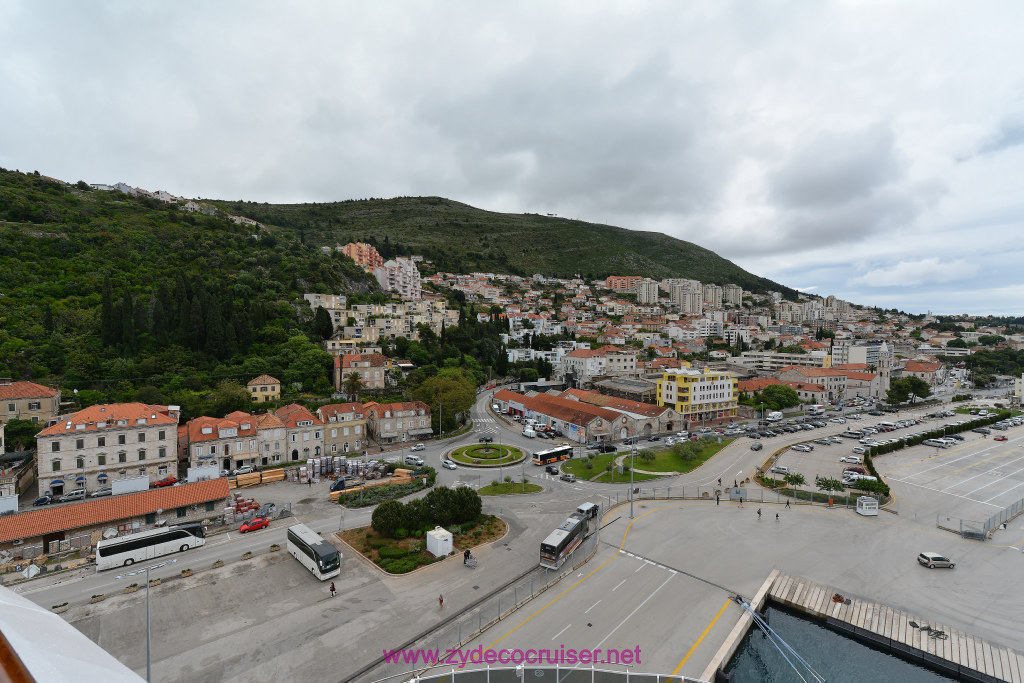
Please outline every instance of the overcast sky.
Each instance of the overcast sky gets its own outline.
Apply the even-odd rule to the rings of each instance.
[[[493,211],[549,213],[668,234],[707,247],[753,272],[805,291],[914,312],[1021,314],[1024,297],[1024,2],[856,1],[561,2],[411,1],[347,2],[65,2],[0,0],[0,165],[76,181],[117,182],[193,197],[298,202],[434,194]]]

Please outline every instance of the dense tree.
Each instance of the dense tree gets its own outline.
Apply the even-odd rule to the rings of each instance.
[[[766,409],[775,410],[780,410],[784,408],[796,406],[800,404],[800,399],[798,393],[793,388],[786,385],[769,385],[752,397],[752,405],[758,405],[763,403]]]
[[[413,390],[413,399],[422,401],[430,405],[433,425],[441,424],[443,418],[442,430],[450,431],[457,427],[459,416],[469,410],[476,397],[476,381],[465,368],[446,368],[439,371],[435,376],[427,378]]]
[[[405,506],[402,502],[395,500],[389,500],[381,503],[374,509],[371,519],[371,526],[378,534],[392,539],[397,529],[406,527],[407,521]]]
[[[342,383],[342,387],[349,401],[356,401],[360,392],[363,387],[363,381],[361,375],[357,372],[353,371],[345,375]]]
[[[314,335],[321,340],[329,339],[333,336],[334,330],[332,319],[330,314],[321,306],[317,306],[314,318]]]

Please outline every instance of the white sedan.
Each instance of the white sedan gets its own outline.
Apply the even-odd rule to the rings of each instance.
[[[849,455],[847,456],[843,456],[839,458],[839,462],[848,463],[861,464],[862,460],[859,456],[853,455]]]
[[[830,420],[830,422],[840,424],[844,424],[846,423],[846,419],[841,417],[835,417]]]
[[[811,447],[805,444],[797,444],[790,446],[791,450],[805,452],[809,452],[813,449]]]
[[[448,459],[443,459],[441,463],[444,468],[452,470],[458,469],[456,463]]]

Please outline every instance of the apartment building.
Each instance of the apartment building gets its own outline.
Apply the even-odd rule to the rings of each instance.
[[[798,382],[818,384],[823,386],[826,392],[826,397],[828,401],[837,400],[847,396],[847,370],[839,370],[828,368],[800,366],[790,366],[781,369],[776,373],[776,377],[785,382]]]
[[[55,422],[37,434],[37,461],[40,491],[57,496],[78,488],[89,490],[109,485],[112,480],[146,475],[153,481],[169,474],[177,476],[177,433],[179,410],[177,406],[161,406],[138,403],[123,403],[92,406],[76,412],[58,416]]]
[[[419,401],[383,404],[371,403],[366,404],[367,425],[370,434],[380,445],[416,441],[432,434],[431,413],[428,404]]]
[[[737,416],[738,400],[738,377],[733,373],[706,368],[697,370],[687,367],[682,369],[663,373],[662,377],[657,381],[657,405],[671,407],[687,421],[688,428],[700,423],[720,421]]]
[[[285,459],[292,462],[303,460],[313,457],[319,457],[325,454],[325,446],[323,426],[323,421],[303,406],[296,404],[290,404],[274,411],[275,416],[283,423]]]
[[[640,304],[657,304],[659,300],[660,288],[658,281],[648,278],[643,278],[637,284],[637,299]]]
[[[247,387],[250,393],[251,399],[254,403],[265,403],[279,399],[281,394],[281,381],[266,374],[257,377],[247,383]]]
[[[643,278],[640,276],[608,276],[605,281],[605,288],[618,292],[635,292],[638,284]]]
[[[742,306],[743,288],[734,284],[727,284],[722,287],[722,292],[724,303],[733,306]]]
[[[349,453],[361,453],[366,447],[366,409],[362,403],[354,402],[324,405],[317,409],[316,414],[323,423],[326,455],[341,455]]]
[[[589,387],[595,379],[609,376],[630,377],[640,377],[636,361],[636,350],[631,348],[620,348],[612,346],[604,346],[598,349],[576,349],[563,356],[556,377],[572,376],[575,385],[579,387]]]
[[[703,299],[711,308],[716,309],[722,308],[723,298],[723,290],[721,286],[714,284],[705,284],[703,287]]]
[[[734,359],[734,363],[753,369],[765,372],[774,372],[792,366],[798,366],[824,368],[831,366],[831,358],[827,354],[814,352],[805,354],[791,353],[779,353],[771,351],[746,351]]]
[[[8,378],[0,378],[0,420],[5,422],[13,419],[28,420],[38,423],[44,423],[56,416],[59,412],[61,394],[58,390],[28,381],[12,381]]]
[[[422,283],[420,274],[415,263],[408,258],[398,258],[384,262],[372,271],[382,289],[398,293],[401,298],[407,300],[418,300],[422,298]]]
[[[347,243],[339,250],[358,264],[368,273],[373,273],[376,268],[383,265],[384,261],[377,250],[371,245],[359,242]]]
[[[334,357],[334,384],[337,392],[344,391],[344,383],[347,376],[353,373],[359,375],[362,383],[360,388],[371,390],[382,389],[386,386],[388,374],[392,367],[391,360],[379,353],[371,353],[367,354],[351,354]]]
[[[197,467],[215,465],[220,469],[229,471],[245,465],[270,464],[259,462],[261,440],[256,417],[247,413],[236,411],[222,418],[202,416],[187,422],[180,431],[178,445],[181,452],[187,452],[189,467]]]
[[[673,285],[670,291],[670,298],[673,304],[683,313],[701,314],[703,311],[703,304],[704,300],[702,291],[690,288],[689,285]]]

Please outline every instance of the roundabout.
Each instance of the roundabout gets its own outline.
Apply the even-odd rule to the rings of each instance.
[[[526,458],[526,454],[522,449],[512,446],[489,443],[480,443],[456,448],[449,452],[448,457],[456,463],[470,467],[482,467],[505,466],[518,463]]]

